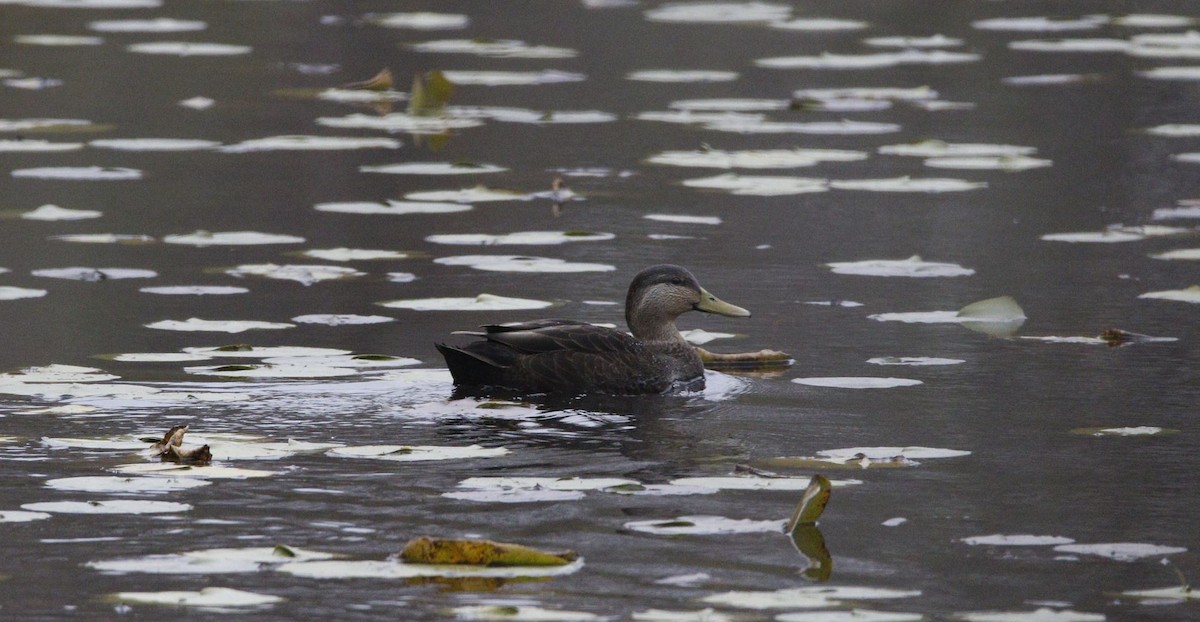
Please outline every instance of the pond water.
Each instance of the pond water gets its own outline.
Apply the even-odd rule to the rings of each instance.
[[[662,4],[653,2],[181,2],[0,0],[1,321],[5,329],[0,386],[0,536],[0,618],[26,620],[160,618],[181,614],[127,594],[210,591],[182,615],[203,619],[235,611],[275,620],[444,619],[513,615],[518,619],[825,620],[1193,620],[1200,610],[1178,586],[1199,579],[1198,338],[1197,202],[1200,75],[1196,7],[1181,1],[1118,3],[1091,1]],[[720,353],[783,349],[797,362],[774,374],[710,374],[706,392],[671,397],[544,399],[522,404],[458,399],[433,343],[480,324],[554,316],[620,324],[624,290],[637,270],[660,261],[687,265],[713,294],[754,311],[750,319],[685,315],[680,327],[734,335],[704,345]],[[500,570],[464,576],[409,576],[388,558],[417,536],[482,538],[578,552],[582,560],[549,577]],[[210,443],[218,466],[250,471],[138,474],[146,441],[187,423],[189,444]],[[800,550],[780,530],[814,471],[836,480],[829,507]],[[960,307],[1010,295],[1026,320],[1011,322],[961,322]],[[423,115],[409,115],[412,76],[435,70],[456,85],[443,103],[438,77],[426,78]],[[392,91],[337,89],[386,69],[396,78]],[[191,352],[241,342],[259,350],[154,359],[129,354]],[[1095,337],[1110,328],[1150,337],[1116,348]],[[847,450],[849,465],[778,459]],[[378,303],[464,297],[437,311]],[[941,323],[886,321],[890,314],[940,311]],[[553,304],[505,311],[484,294]],[[556,202],[549,193],[556,177],[577,196]],[[471,447],[442,461],[421,447]],[[306,562],[305,550],[334,556],[345,565]],[[748,476],[740,464],[792,478]],[[348,358],[345,353],[399,356],[385,361]],[[1164,588],[1155,599],[1125,593]]]

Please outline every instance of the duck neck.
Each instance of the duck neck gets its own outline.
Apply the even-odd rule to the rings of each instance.
[[[669,342],[686,343],[686,341],[675,325],[673,317],[657,316],[647,316],[626,312],[626,322],[632,334],[640,340],[648,342]]]

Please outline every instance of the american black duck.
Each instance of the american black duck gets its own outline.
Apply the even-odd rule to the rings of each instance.
[[[702,389],[704,367],[697,350],[685,340],[674,324],[677,317],[692,310],[734,317],[750,317],[748,310],[722,301],[703,289],[691,273],[680,266],[665,264],[650,267],[638,273],[628,289],[625,306],[625,319],[631,333],[576,321],[555,319],[485,326],[483,332],[462,332],[483,338],[461,347],[435,344],[446,360],[456,385],[472,387],[497,387],[532,393],[596,393],[623,395],[666,393],[679,388]]]

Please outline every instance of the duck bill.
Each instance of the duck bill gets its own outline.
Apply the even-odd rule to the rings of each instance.
[[[722,301],[703,288],[700,288],[700,301],[696,304],[694,308],[699,311],[733,317],[747,317],[751,316],[750,311],[741,307]]]

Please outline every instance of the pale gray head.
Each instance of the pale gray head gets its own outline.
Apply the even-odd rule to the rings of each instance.
[[[636,275],[628,290],[626,301],[626,322],[633,334],[640,339],[650,341],[681,339],[673,321],[680,315],[693,310],[735,317],[749,317],[750,312],[740,307],[721,301],[701,287],[691,272],[682,267],[669,264],[661,264],[644,269]]]

